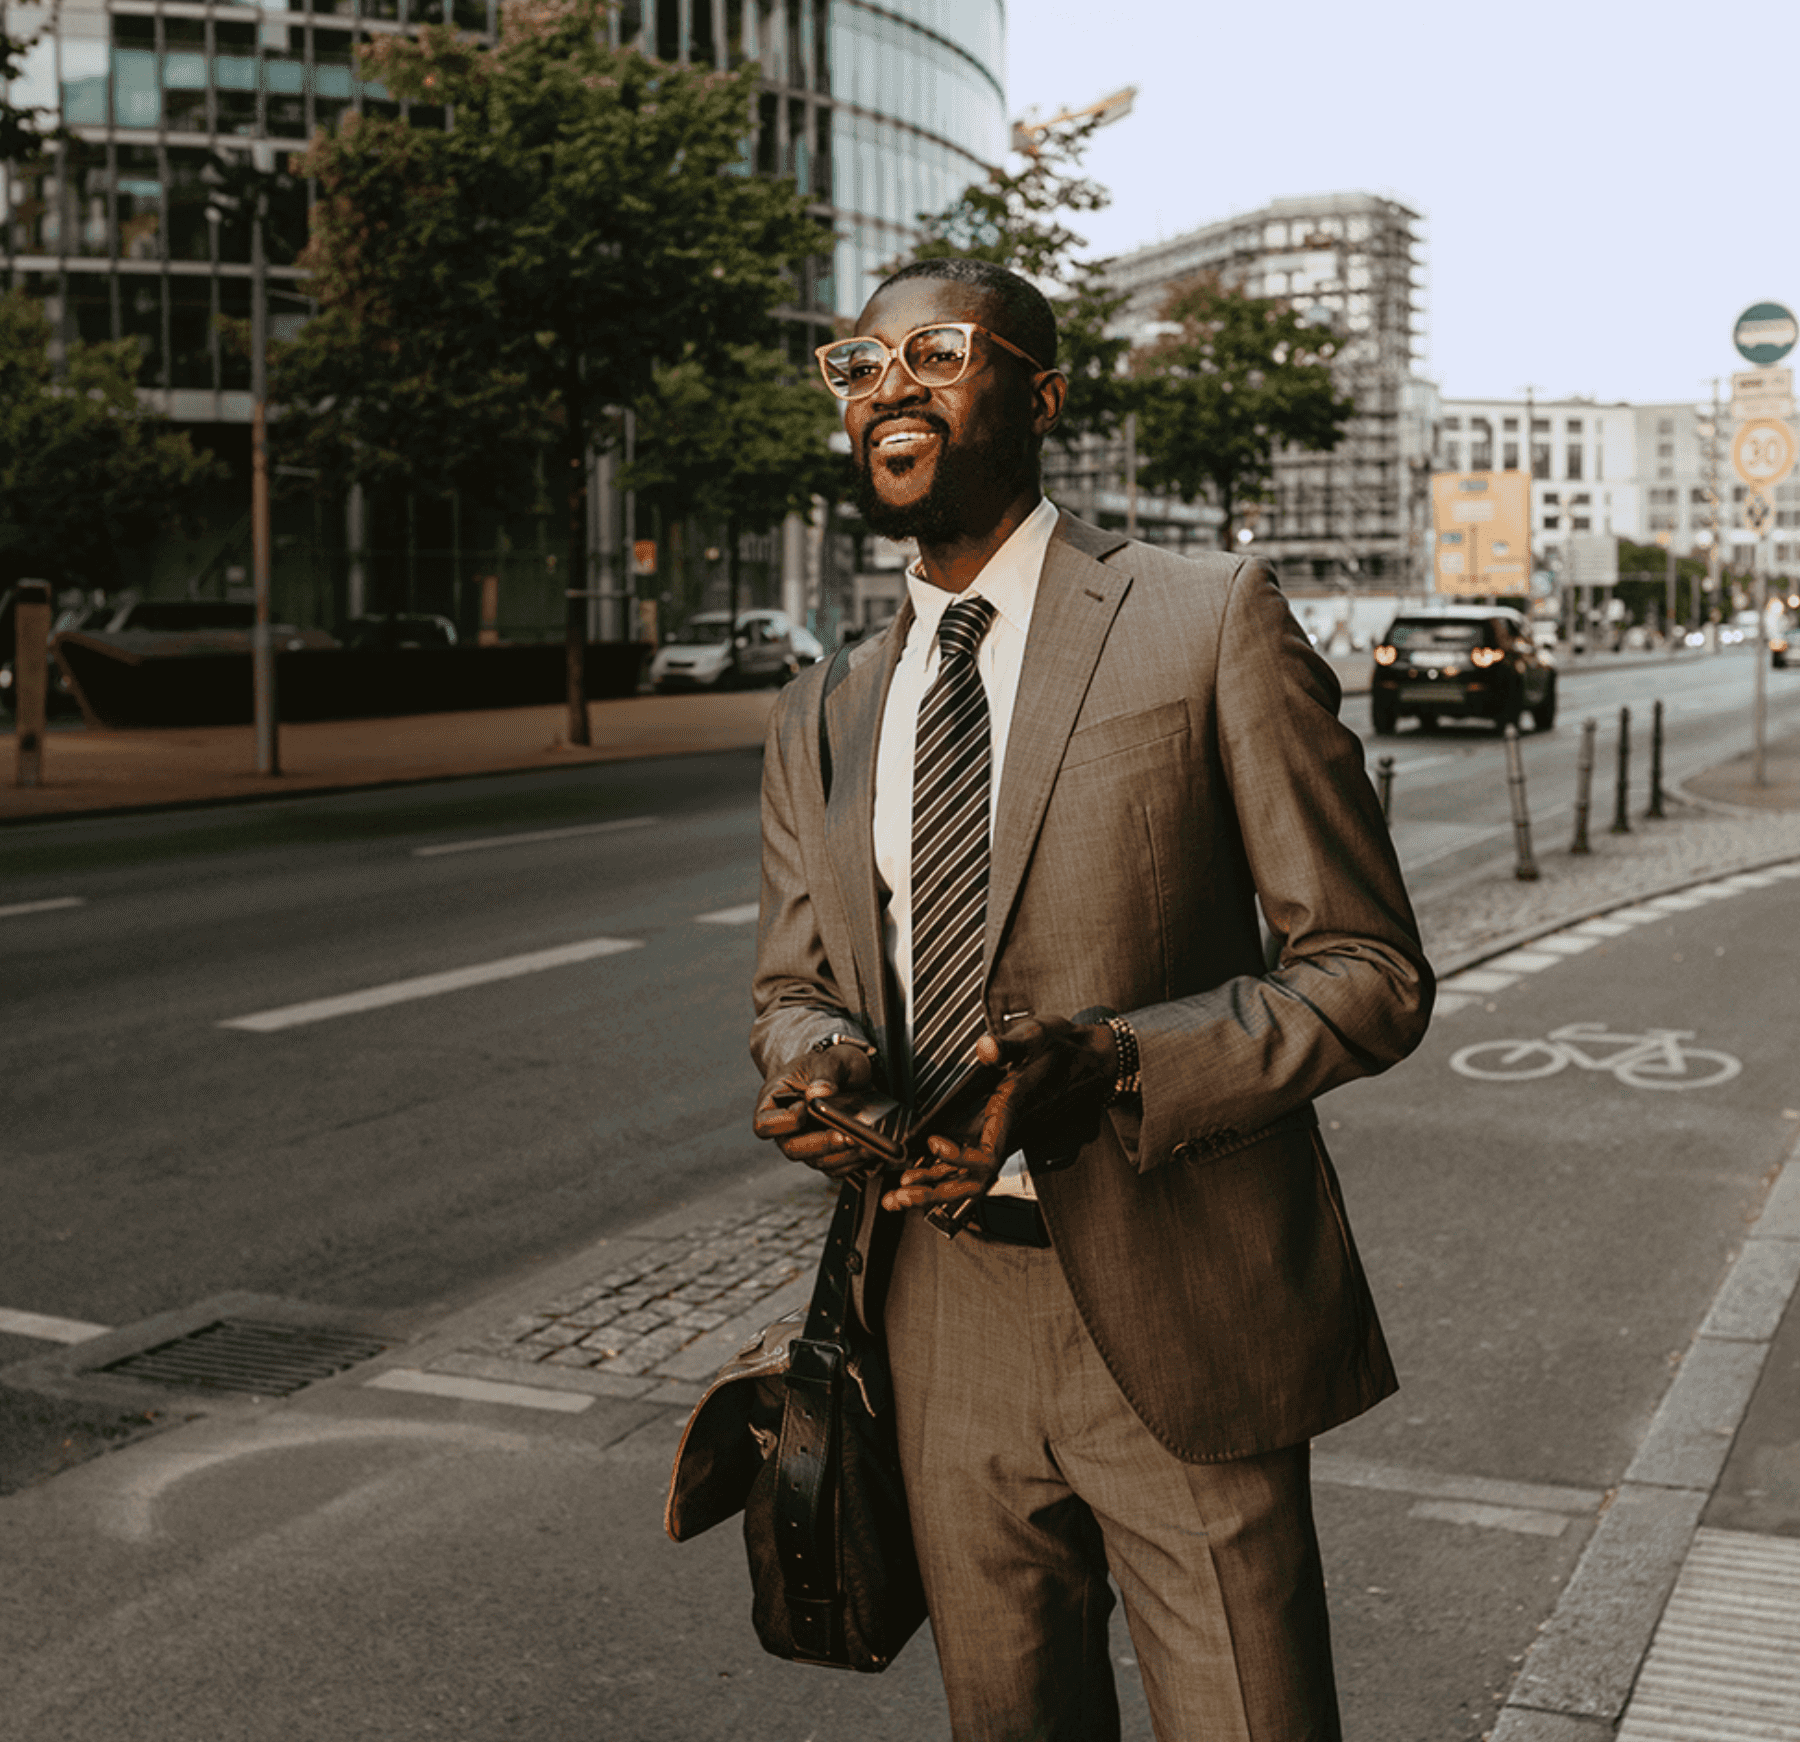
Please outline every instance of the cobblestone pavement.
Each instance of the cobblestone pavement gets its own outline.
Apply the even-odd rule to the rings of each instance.
[[[815,1189],[792,1191],[780,1202],[742,1211],[643,1247],[587,1281],[464,1346],[464,1353],[532,1367],[583,1372],[615,1383],[594,1386],[613,1394],[657,1395],[674,1401],[683,1389],[707,1378],[751,1333],[809,1297],[814,1266],[836,1199],[836,1189],[821,1181]]]
[[[835,1201],[835,1188],[820,1178],[789,1176],[772,1194],[663,1239],[637,1239],[593,1277],[469,1342],[435,1365],[451,1370],[669,1403],[693,1401],[707,1378],[767,1323],[807,1301],[816,1257]],[[1800,856],[1800,764],[1791,781],[1778,790],[1758,789],[1751,807],[1732,803],[1744,774],[1730,765],[1692,784],[1707,796],[1674,795],[1663,820],[1633,820],[1631,834],[1595,833],[1590,855],[1572,856],[1565,844],[1538,851],[1539,880],[1519,882],[1506,861],[1489,864],[1419,902],[1428,952],[1445,978],[1531,938],[1658,894]]]
[[[1591,832],[1592,852],[1582,857],[1570,853],[1566,842],[1535,848],[1539,880],[1518,881],[1508,863],[1487,866],[1420,902],[1419,915],[1428,954],[1442,974],[1536,935],[1598,912],[1688,884],[1800,856],[1800,811],[1725,811],[1676,797],[1665,804],[1666,818],[1657,821],[1633,817],[1631,834],[1612,836],[1602,823]]]

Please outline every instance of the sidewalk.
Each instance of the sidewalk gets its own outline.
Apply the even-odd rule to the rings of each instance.
[[[245,726],[110,731],[77,728],[46,733],[43,786],[26,790],[13,785],[14,741],[10,733],[0,745],[0,822],[144,808],[258,800],[275,796],[564,767],[576,764],[760,747],[776,691],[760,690],[602,699],[589,703],[591,746],[572,746],[566,740],[567,713],[561,706],[290,724],[279,731],[280,776],[267,779],[256,776],[253,729]]]
[[[31,790],[13,786],[14,745],[11,733],[0,739],[0,822],[200,804],[247,802],[282,796],[561,767],[593,762],[760,747],[776,691],[766,690],[608,699],[589,703],[592,745],[580,748],[566,742],[566,712],[561,706],[283,725],[279,737],[280,777],[257,777],[253,731],[249,726],[122,730],[52,727],[44,743],[44,785]],[[1367,694],[1371,667],[1367,653],[1328,656],[1347,696]],[[1571,669],[1618,669],[1667,661],[1659,655],[1596,655],[1569,662]]]
[[[318,1310],[231,1297],[81,1341],[52,1344],[4,1377],[64,1396],[159,1413],[164,1430],[0,1502],[0,1627],[13,1647],[0,1667],[0,1739],[240,1736],[248,1740],[606,1735],[624,1742],[803,1741],[916,1742],[939,1733],[942,1700],[925,1638],[876,1684],[766,1660],[749,1634],[741,1549],[732,1525],[677,1549],[657,1533],[663,1484],[685,1413],[711,1371],[764,1323],[805,1299],[833,1188],[779,1163],[515,1284],[422,1332],[331,1316],[332,1329],[370,1332],[382,1352],[279,1400],[228,1400],[94,1371],[228,1318],[322,1319]],[[1492,1742],[1732,1742],[1800,1735],[1800,1683],[1790,1674],[1743,1692],[1773,1657],[1790,1660],[1800,1553],[1800,1321],[1787,1311],[1800,1270],[1800,1151],[1781,1174],[1690,1356],[1499,1715]],[[1767,788],[1754,788],[1746,758],[1689,781],[1667,819],[1597,843],[1589,859],[1547,852],[1536,884],[1491,868],[1425,905],[1420,916],[1446,981],[1546,933],[1698,883],[1800,858],[1800,735],[1770,747]],[[593,751],[554,749],[558,710],[401,723],[427,777],[474,772],[456,758],[507,744],[527,768],[642,753],[646,726],[670,752],[759,742],[769,694],[595,703]],[[355,767],[327,726],[316,749],[320,785]],[[1750,1631],[1745,1605],[1768,1615],[1768,1650],[1728,1657]]]

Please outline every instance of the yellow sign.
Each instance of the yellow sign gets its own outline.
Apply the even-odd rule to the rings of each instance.
[[[1792,427],[1783,421],[1763,417],[1741,424],[1734,437],[1732,447],[1733,464],[1740,478],[1754,489],[1768,489],[1781,482],[1794,467],[1796,456],[1796,438]]]
[[[1460,596],[1523,595],[1530,591],[1530,479],[1523,471],[1487,472],[1434,474],[1432,490],[1435,541],[1434,582],[1437,593]]]

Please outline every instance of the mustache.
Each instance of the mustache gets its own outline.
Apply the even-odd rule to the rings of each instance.
[[[901,422],[925,425],[941,438],[947,438],[949,434],[948,426],[943,420],[928,412],[892,413],[872,423],[865,432],[863,448],[863,457],[866,464],[883,427],[889,423]]]

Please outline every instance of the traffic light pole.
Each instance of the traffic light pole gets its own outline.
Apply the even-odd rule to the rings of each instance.
[[[273,777],[280,774],[275,672],[270,591],[271,540],[267,430],[267,294],[263,196],[259,189],[252,206],[252,565],[256,616],[252,644],[256,769],[258,776]]]

